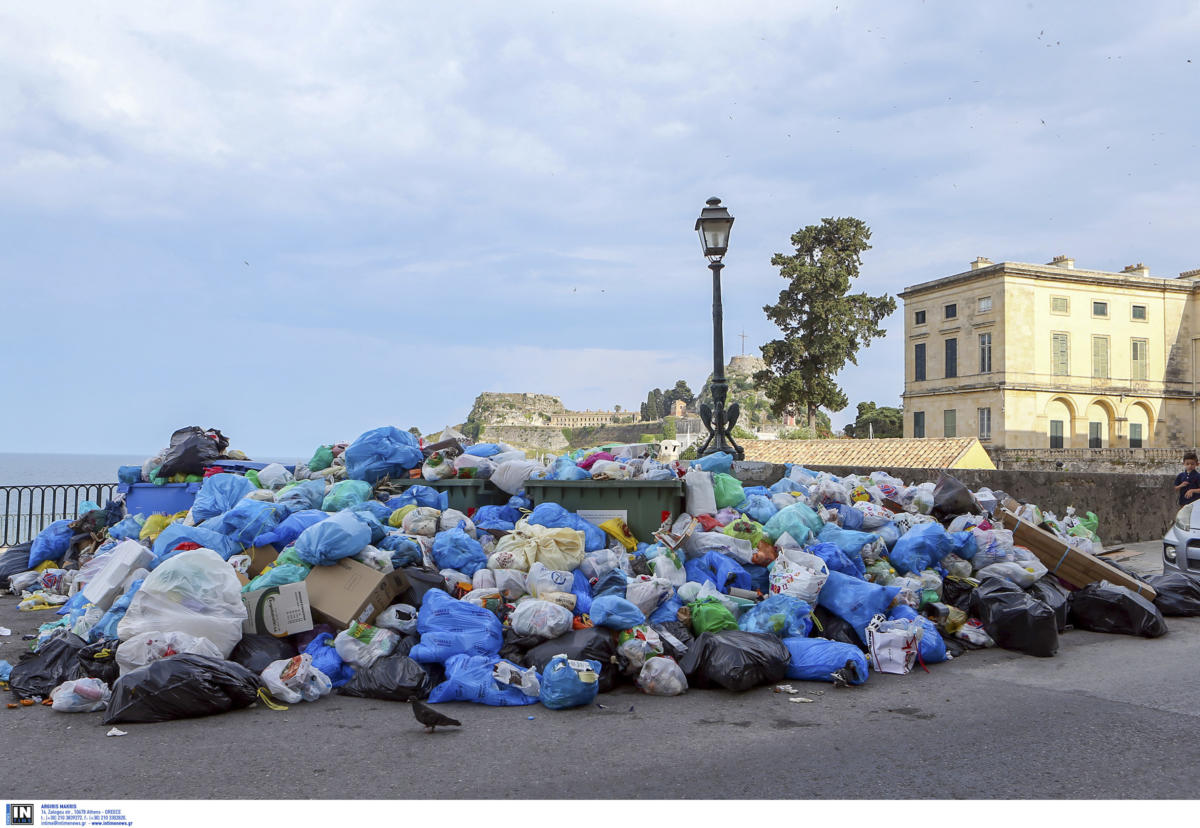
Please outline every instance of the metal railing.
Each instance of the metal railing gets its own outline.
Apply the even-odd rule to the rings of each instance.
[[[40,484],[0,486],[0,548],[16,545],[33,539],[43,529],[55,520],[77,518],[79,505],[89,500],[103,507],[116,493],[117,483],[93,483],[89,484]]]

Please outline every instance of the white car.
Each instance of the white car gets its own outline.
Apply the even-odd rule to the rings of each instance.
[[[1200,501],[1184,505],[1179,509],[1173,524],[1163,538],[1163,561],[1164,573],[1174,571],[1196,573],[1200,572],[1200,509],[1195,508]]]

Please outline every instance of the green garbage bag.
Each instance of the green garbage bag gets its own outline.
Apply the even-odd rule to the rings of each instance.
[[[743,486],[737,479],[730,475],[722,473],[713,473],[713,480],[714,492],[718,509],[737,506],[745,500]]]
[[[722,533],[730,537],[748,540],[755,549],[764,537],[762,525],[747,517],[742,517],[729,524],[722,529]]]
[[[254,484],[256,488],[262,489],[263,487],[258,478],[258,474],[257,470],[251,469],[246,472],[244,476]]]
[[[325,445],[321,445],[315,452],[313,456],[308,463],[309,470],[314,472],[323,470],[332,466],[334,457],[331,446]]]
[[[1080,518],[1077,524],[1069,532],[1070,536],[1083,537],[1093,541],[1097,539],[1098,535],[1098,518],[1094,512],[1089,511],[1084,518]]]
[[[691,621],[693,632],[697,636],[705,632],[714,632],[722,630],[738,630],[738,624],[731,611],[717,598],[710,597],[687,605],[691,612]]]

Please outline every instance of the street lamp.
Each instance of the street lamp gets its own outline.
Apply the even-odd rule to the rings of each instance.
[[[732,432],[740,413],[740,406],[735,402],[727,411],[725,407],[728,385],[724,374],[722,308],[720,274],[724,266],[721,260],[727,251],[730,232],[734,219],[721,204],[720,198],[709,198],[694,226],[700,237],[704,254],[709,260],[713,278],[713,348],[714,368],[712,385],[713,409],[705,404],[700,406],[700,415],[709,435],[698,452],[700,457],[720,452],[730,453],[738,460],[744,459],[744,451],[733,439]]]

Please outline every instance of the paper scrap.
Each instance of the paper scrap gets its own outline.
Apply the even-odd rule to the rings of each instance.
[[[797,696],[788,700],[789,702],[798,703],[811,703],[815,701],[809,698],[801,697]]]
[[[122,736],[127,735],[127,732],[114,727],[107,732],[106,736]]]

